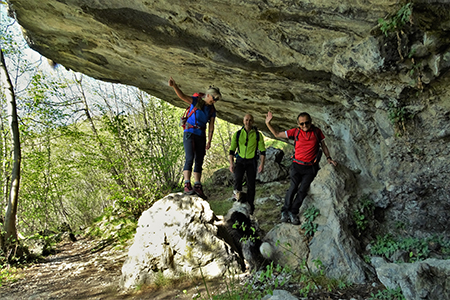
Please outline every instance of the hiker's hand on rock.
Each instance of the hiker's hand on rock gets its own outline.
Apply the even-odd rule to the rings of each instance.
[[[333,160],[329,160],[329,163],[336,167],[337,166],[337,162]]]
[[[175,84],[175,82],[172,77],[170,77],[168,83],[169,86],[173,87]]]

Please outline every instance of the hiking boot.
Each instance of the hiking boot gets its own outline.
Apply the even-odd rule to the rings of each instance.
[[[281,222],[284,223],[288,223],[289,221],[289,217],[288,212],[284,211],[282,211],[281,214]]]
[[[205,200],[207,200],[208,197],[205,195],[202,189],[202,185],[200,184],[195,184],[193,189],[196,194],[201,198]]]
[[[293,225],[299,225],[300,223],[300,221],[297,215],[292,213],[293,212],[288,212],[290,221]]]
[[[184,193],[188,195],[191,195],[195,194],[195,191],[194,191],[190,182],[186,182],[184,188]]]

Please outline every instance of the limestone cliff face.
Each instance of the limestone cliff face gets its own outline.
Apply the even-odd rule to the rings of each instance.
[[[8,0],[10,9],[22,26],[31,47],[59,64],[99,79],[132,85],[176,105],[183,106],[166,82],[172,75],[185,93],[193,93],[213,84],[220,87],[225,99],[216,105],[220,118],[239,124],[245,112],[253,112],[258,128],[265,129],[264,116],[269,109],[274,113],[274,124],[283,131],[296,125],[295,118],[300,111],[308,111],[327,137],[327,142],[334,158],[359,174],[359,190],[370,195],[385,212],[379,216],[383,224],[401,224],[418,234],[430,232],[449,233],[448,218],[450,207],[449,158],[450,122],[450,92],[448,87],[450,60],[450,5],[444,0],[417,0],[407,6],[399,0],[279,0],[179,1],[131,0],[127,1],[107,0]],[[379,18],[385,19],[384,28],[378,25]]]

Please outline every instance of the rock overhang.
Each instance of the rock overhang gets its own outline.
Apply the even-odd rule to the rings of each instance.
[[[408,174],[418,176],[444,175],[449,171],[438,162],[448,160],[443,132],[450,132],[448,117],[449,92],[446,85],[450,63],[450,39],[447,34],[450,21],[450,6],[444,1],[414,1],[413,16],[402,30],[383,32],[378,24],[380,18],[386,21],[399,14],[402,5],[397,0],[367,1],[342,0],[292,1],[160,1],[8,0],[11,10],[23,29],[30,46],[48,58],[66,67],[98,79],[136,86],[152,95],[178,106],[185,107],[166,83],[172,75],[185,93],[193,93],[213,84],[221,88],[225,100],[217,102],[218,117],[240,125],[244,113],[252,112],[259,130],[265,131],[264,117],[269,109],[274,113],[274,125],[281,130],[296,126],[295,118],[301,110],[309,112],[317,125],[322,128],[334,158],[359,173],[361,190],[376,190],[380,202],[384,194],[403,190],[402,186],[413,185]],[[408,125],[394,122],[402,111],[412,118]],[[414,147],[419,147],[420,153],[430,154],[428,161],[410,154]],[[411,111],[410,107],[420,107],[419,111]]]

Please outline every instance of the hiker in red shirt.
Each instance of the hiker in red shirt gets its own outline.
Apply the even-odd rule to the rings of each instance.
[[[325,137],[320,129],[314,126],[311,122],[311,118],[309,114],[305,112],[299,114],[297,118],[298,128],[293,128],[289,130],[280,132],[276,131],[270,124],[273,116],[269,110],[265,122],[268,128],[276,138],[286,138],[294,140],[294,148],[295,152],[290,170],[290,186],[285,197],[285,202],[282,208],[281,215],[281,222],[290,222],[295,225],[301,224],[298,217],[299,210],[302,203],[307,194],[310,185],[319,170],[319,163],[322,152],[325,154],[328,163],[337,166],[337,163],[330,156],[329,150],[324,141]]]
[[[206,150],[211,147],[211,141],[213,136],[216,113],[214,103],[222,98],[219,88],[211,86],[207,89],[205,94],[197,93],[192,96],[187,95],[183,93],[175,82],[171,76],[167,84],[172,87],[180,99],[190,105],[183,125],[184,131],[183,141],[185,153],[185,163],[183,173],[185,183],[184,192],[190,195],[196,194],[206,201],[207,197],[203,191],[201,181],[202,167]],[[194,161],[195,159],[194,174],[194,186],[192,187],[190,180]],[[208,122],[208,139],[207,141],[206,130]]]

